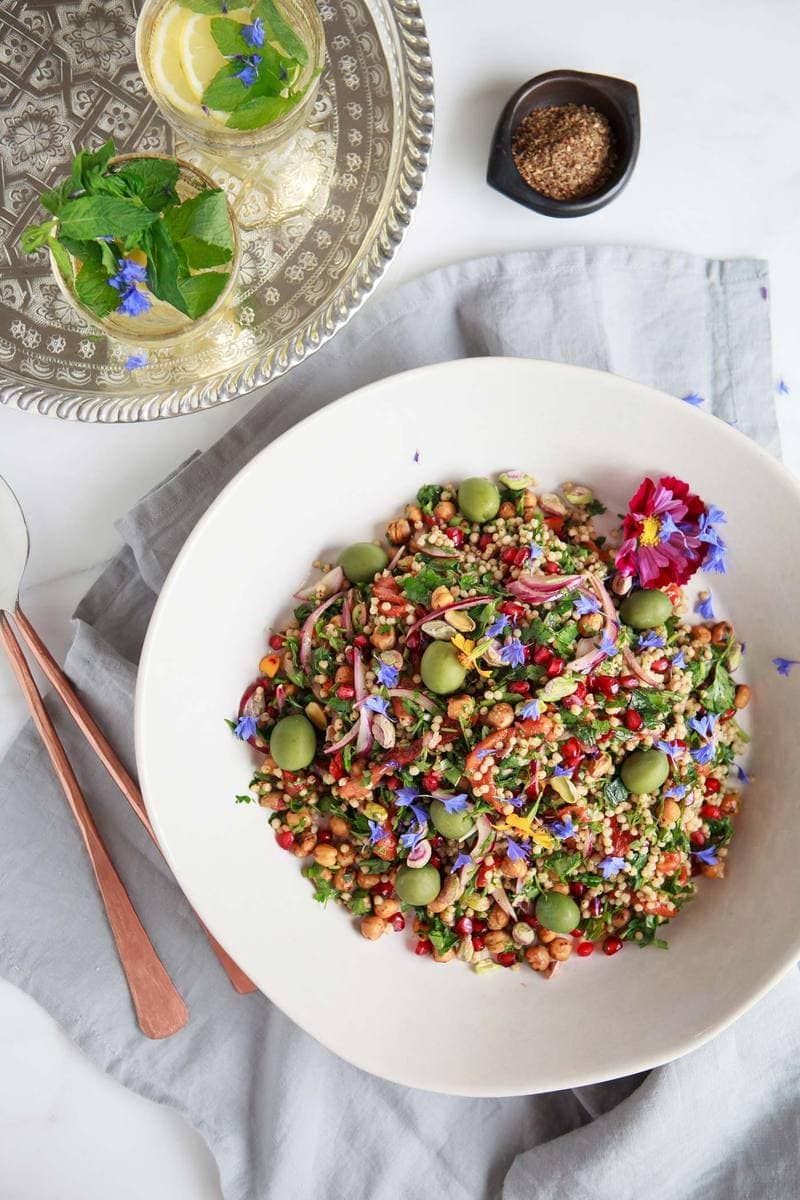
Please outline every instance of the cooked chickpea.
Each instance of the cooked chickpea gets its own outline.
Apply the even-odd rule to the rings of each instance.
[[[500,863],[500,870],[503,876],[510,878],[520,878],[524,877],[528,870],[528,866],[524,858],[512,859],[508,856],[504,856]]]
[[[310,810],[304,807],[294,812],[289,810],[285,815],[286,823],[294,830],[302,829],[309,822],[310,816]]]
[[[529,489],[526,489],[523,496],[523,519],[528,523],[537,511],[538,507],[538,498],[535,492]]]
[[[738,684],[735,690],[735,695],[734,704],[737,709],[744,709],[749,703],[752,695],[751,688],[745,684]]]
[[[453,696],[449,698],[447,704],[447,713],[448,717],[454,720],[467,719],[471,716],[475,709],[475,701],[473,697],[466,695]]]
[[[337,852],[335,847],[330,844],[319,844],[314,847],[313,854],[315,861],[321,866],[331,868],[335,866],[337,862]]]
[[[572,952],[572,943],[569,938],[561,937],[556,937],[549,943],[548,948],[549,955],[553,960],[562,962],[567,960],[570,956]]]
[[[498,511],[498,516],[504,519],[513,518],[516,514],[516,509],[514,504],[509,501],[502,502]]]
[[[529,966],[535,971],[540,972],[547,970],[551,964],[551,960],[547,948],[543,945],[534,945],[525,950],[524,957]]]
[[[354,862],[355,858],[355,852],[351,844],[344,842],[336,845],[336,853],[339,864],[343,866],[348,866]]]
[[[293,852],[296,857],[305,857],[311,854],[316,845],[316,836],[314,832],[309,830],[297,836],[293,848]]]
[[[490,930],[496,931],[504,929],[508,926],[510,919],[507,913],[498,905],[494,904],[490,909],[487,916],[487,923]]]
[[[722,799],[720,803],[720,809],[723,815],[736,815],[740,807],[740,798],[738,794],[734,793],[728,793]]]
[[[378,875],[367,873],[359,870],[357,873],[356,880],[360,888],[369,890],[370,889],[380,882],[380,876]]]
[[[541,927],[537,930],[539,941],[546,946],[559,936],[556,932]]]
[[[486,722],[492,729],[504,729],[509,727],[514,722],[514,710],[510,704],[505,702],[501,702],[493,705],[486,717]]]
[[[394,648],[396,644],[396,636],[394,628],[390,626],[382,629],[376,629],[372,634],[370,639],[373,646],[380,651],[388,650]]]
[[[341,817],[336,815],[331,817],[329,825],[332,835],[337,838],[345,838],[349,836],[350,830],[348,822]]]
[[[434,962],[439,963],[446,963],[451,961],[456,955],[456,947],[452,946],[447,951],[441,952],[434,949],[432,956]]]
[[[352,871],[343,868],[336,871],[333,877],[333,885],[341,892],[348,892],[352,890],[355,882],[355,878]]]
[[[387,537],[390,542],[395,545],[401,545],[408,541],[411,534],[411,526],[408,520],[404,518],[400,518],[390,522],[387,527]]]
[[[722,621],[715,624],[711,631],[711,642],[716,645],[724,644],[733,634],[733,628],[731,624],[725,621]]]
[[[631,909],[623,907],[613,914],[611,918],[611,924],[614,929],[619,929],[624,927],[630,919],[631,915]]]
[[[386,921],[400,912],[400,903],[397,899],[385,897],[376,894],[373,898],[373,908],[375,913]]]
[[[363,937],[369,940],[376,940],[382,936],[386,930],[387,926],[386,922],[379,916],[375,915],[370,915],[365,917],[361,920],[360,927],[360,931]]]
[[[509,945],[509,937],[505,932],[498,930],[494,930],[484,935],[485,947],[492,953],[499,953],[505,950]]]
[[[417,505],[411,504],[405,505],[405,515],[408,520],[415,525],[422,523],[423,517],[422,511]]]
[[[681,814],[681,810],[680,806],[674,798],[668,798],[664,800],[660,822],[663,827],[668,827],[675,824],[680,818]]]
[[[578,625],[581,635],[586,636],[590,636],[600,631],[604,623],[603,613],[597,612],[595,613],[587,613],[579,619]]]
[[[457,512],[456,505],[450,501],[441,501],[433,508],[433,514],[437,521],[444,523],[451,521]]]
[[[343,664],[337,668],[334,677],[334,685],[349,685],[353,683],[354,677],[353,667],[347,664]]]
[[[701,645],[710,643],[712,636],[711,631],[706,625],[697,625],[692,628],[691,632],[691,636],[693,640]]]
[[[714,864],[706,864],[702,865],[701,870],[703,875],[709,878],[723,878],[725,873],[725,863],[721,860]]]

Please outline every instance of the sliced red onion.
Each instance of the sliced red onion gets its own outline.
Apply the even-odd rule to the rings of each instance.
[[[459,875],[461,886],[465,887],[470,876],[474,871],[474,867],[490,852],[495,839],[495,830],[486,813],[478,815],[475,824],[475,832],[476,836],[473,848],[470,853],[473,860],[473,865],[466,865],[462,867]]]
[[[307,671],[310,664],[312,639],[315,624],[320,615],[330,607],[341,594],[341,590],[330,597],[313,610],[304,623],[301,633],[300,650],[300,659],[303,669]]]
[[[644,683],[649,686],[661,686],[662,681],[644,668],[638,661],[630,649],[626,647],[623,650],[623,657],[626,664],[634,675]]]
[[[403,555],[407,552],[407,547],[404,545],[399,546],[387,565],[386,570],[387,572],[391,573]]]
[[[410,698],[417,705],[427,711],[432,713],[437,711],[437,705],[430,698],[419,692],[415,692],[413,689],[401,688],[392,688],[387,690],[390,697]]]
[[[286,699],[286,692],[284,684],[278,684],[275,689],[275,700],[277,705],[278,711],[282,710]]]
[[[511,594],[529,603],[536,604],[557,600],[568,591],[576,587],[582,577],[578,575],[555,576],[523,574],[508,585],[506,590]]]
[[[324,753],[329,755],[337,752],[351,742],[357,736],[359,729],[360,723],[358,720],[351,728],[339,741],[324,748]]]
[[[336,566],[324,575],[315,584],[309,585],[294,594],[296,599],[310,599],[318,596],[322,599],[328,597],[333,593],[341,590],[345,582],[344,572],[342,566]]]
[[[357,648],[354,653],[354,683],[356,703],[360,705],[360,711],[356,749],[357,753],[366,753],[371,749],[373,739],[370,718],[370,712],[365,705],[359,703],[366,698],[365,672],[363,660],[360,652]]]
[[[430,860],[432,853],[431,843],[426,838],[422,838],[416,844],[409,853],[406,860],[406,865],[413,868],[419,868],[425,865]]]
[[[498,886],[489,893],[501,909],[512,919],[516,921],[516,914],[507,894],[504,889]]]
[[[346,593],[343,601],[342,614],[343,629],[349,634],[353,632],[352,621],[352,601],[353,593],[351,588]]]
[[[430,611],[416,621],[407,631],[407,636],[413,633],[429,620],[442,616],[445,612],[469,608],[484,603],[490,603],[494,598],[490,596],[478,596],[466,600],[454,602],[439,609]]]
[[[570,672],[587,673],[604,660],[605,654],[600,650],[598,645],[593,644],[592,649],[580,655],[567,664],[566,670]]]

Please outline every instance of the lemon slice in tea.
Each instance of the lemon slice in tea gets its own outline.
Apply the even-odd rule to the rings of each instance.
[[[188,113],[197,111],[198,101],[188,82],[182,66],[178,48],[187,19],[191,14],[188,10],[176,5],[165,10],[153,31],[150,53],[151,68],[155,85],[175,108]]]

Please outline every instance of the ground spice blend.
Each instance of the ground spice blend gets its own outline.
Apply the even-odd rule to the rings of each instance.
[[[612,129],[607,118],[594,108],[584,105],[569,104],[534,109],[518,125],[512,141],[512,154],[520,175],[536,191],[554,200],[576,200],[595,194],[609,179],[617,160]]]

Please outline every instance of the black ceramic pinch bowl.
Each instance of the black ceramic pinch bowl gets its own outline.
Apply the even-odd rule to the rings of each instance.
[[[617,78],[569,70],[555,70],[535,77],[520,87],[504,108],[495,131],[487,172],[487,182],[498,191],[528,208],[552,217],[576,217],[596,211],[614,199],[625,187],[634,169],[640,144],[640,115],[637,89],[631,82]],[[534,109],[568,104],[588,105],[606,116],[613,130],[617,160],[610,177],[598,191],[578,200],[558,200],[547,197],[530,186],[519,173],[513,159],[511,143],[520,121]]]

